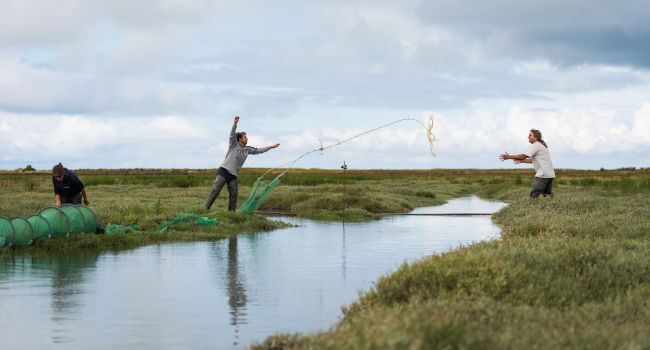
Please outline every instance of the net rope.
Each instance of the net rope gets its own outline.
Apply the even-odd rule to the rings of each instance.
[[[437,157],[433,150],[433,144],[436,140],[436,136],[433,132],[434,124],[433,116],[429,115],[428,119],[426,124],[417,119],[409,117],[400,119],[368,130],[324,147],[321,141],[321,147],[304,153],[294,160],[269,169],[262,174],[256,181],[253,186],[250,194],[246,201],[237,209],[237,212],[251,214],[260,207],[282,180],[287,172],[294,166],[294,164],[307,155],[317,152],[322,152],[328,149],[339,146],[345,143],[376,131],[404,121],[413,121],[419,123],[425,130],[429,146],[429,151],[433,157]],[[263,183],[264,177],[270,172],[277,169],[286,167],[284,165],[288,165],[285,170],[268,183]]]

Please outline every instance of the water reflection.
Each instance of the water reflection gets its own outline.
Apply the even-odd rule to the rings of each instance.
[[[33,257],[29,255],[14,256],[0,260],[0,281],[13,277],[7,284],[3,283],[3,289],[22,288],[25,284],[37,288],[35,292],[27,289],[22,290],[24,298],[28,300],[32,293],[41,296],[43,291],[42,287],[49,287],[50,301],[50,319],[53,325],[49,337],[54,344],[70,343],[72,339],[67,329],[67,324],[76,320],[79,316],[83,307],[83,300],[80,296],[87,292],[87,276],[96,266],[99,254],[75,254],[55,257]],[[11,322],[19,322],[29,314],[29,310],[33,310],[35,305],[27,303],[18,304],[0,303],[3,312],[0,318],[0,324],[4,323],[3,318],[11,319]],[[11,312],[19,307],[22,312]]]
[[[0,260],[0,324],[2,348],[91,348],[96,349],[141,348],[186,349],[190,348],[223,349],[241,348],[278,332],[311,332],[330,328],[341,316],[341,307],[357,299],[360,291],[368,290],[379,277],[397,269],[401,264],[453,249],[460,245],[496,237],[500,231],[487,217],[396,216],[366,223],[317,222],[295,218],[279,219],[300,226],[257,234],[247,234],[221,241],[154,245],[119,253],[107,252],[97,255],[73,255],[49,258],[23,257]],[[473,212],[492,212],[504,204],[467,198],[450,202],[448,207],[418,209],[422,212],[457,212],[464,208]]]
[[[346,236],[345,223],[343,220],[341,228],[342,232],[342,243],[341,247],[342,263],[342,270],[341,268],[342,276],[343,280],[346,280],[346,261],[347,261],[346,257],[347,253],[346,244]]]
[[[224,290],[226,291],[228,300],[230,320],[230,325],[233,326],[233,345],[238,345],[239,339],[239,325],[247,323],[247,311],[246,307],[248,299],[245,286],[245,279],[238,260],[238,238],[231,238],[227,240],[227,249],[224,251],[222,242],[217,242],[212,245],[214,258],[216,259],[215,266],[218,269],[225,269],[225,274],[221,271],[217,271],[217,275],[222,279],[225,286]]]

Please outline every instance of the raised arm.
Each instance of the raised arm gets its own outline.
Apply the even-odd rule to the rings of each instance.
[[[229,142],[230,147],[231,147],[237,143],[236,131],[238,122],[239,120],[239,116],[235,116],[233,124],[230,135]]]

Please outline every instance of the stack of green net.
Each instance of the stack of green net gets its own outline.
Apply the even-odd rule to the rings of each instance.
[[[8,247],[12,246],[25,247],[31,245],[36,239],[45,238],[53,238],[64,237],[72,234],[87,233],[96,233],[98,226],[97,218],[91,209],[87,207],[67,204],[58,208],[54,207],[48,207],[43,209],[37,214],[32,215],[26,218],[20,217],[15,217],[10,219],[6,217],[0,217],[0,247]]]

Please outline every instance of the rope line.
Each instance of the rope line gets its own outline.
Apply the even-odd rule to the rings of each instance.
[[[400,119],[384,125],[379,126],[343,140],[337,142],[328,146],[324,147],[321,140],[319,140],[321,147],[305,153],[294,160],[286,163],[281,164],[276,167],[267,170],[261,177],[262,178],[271,171],[276,169],[283,168],[285,164],[290,164],[281,174],[285,174],[297,161],[310,154],[316,152],[323,152],[324,150],[332,148],[378,130],[395,124],[404,121],[410,120],[419,123],[425,130],[429,145],[429,151],[434,158],[436,155],[433,151],[433,142],[437,140],[433,133],[434,121],[432,115],[429,115],[428,120],[426,125],[420,120],[409,117]]]

